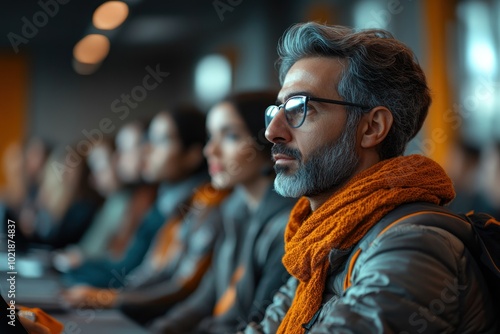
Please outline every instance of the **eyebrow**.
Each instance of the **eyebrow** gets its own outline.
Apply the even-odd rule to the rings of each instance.
[[[286,95],[285,95],[282,101],[284,102],[279,101],[281,100],[279,99],[276,100],[276,104],[278,105],[285,102],[286,101],[290,98],[294,96],[302,95],[311,97],[315,97],[315,95],[308,91],[300,91],[296,92],[290,93]]]

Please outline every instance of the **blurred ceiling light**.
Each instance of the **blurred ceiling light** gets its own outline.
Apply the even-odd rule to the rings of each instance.
[[[496,65],[495,53],[492,44],[486,41],[482,41],[472,40],[469,47],[468,52],[469,66],[477,72],[480,73],[489,74],[495,71]]]
[[[106,57],[108,53],[110,48],[110,44],[109,39],[105,36],[98,34],[91,34],[86,36],[76,44],[73,50],[73,54],[75,59],[81,63],[90,64],[95,64],[99,63]]]
[[[460,18],[465,24],[465,37],[466,57],[467,67],[470,72],[475,75],[479,74],[487,76],[494,76],[497,69],[497,60],[498,54],[495,46],[494,30],[492,22],[490,18],[490,10],[486,3],[479,2],[467,1],[462,3],[458,8],[458,14]]]
[[[214,103],[223,98],[231,89],[232,73],[231,66],[227,58],[220,55],[208,55],[200,60],[195,70],[195,93],[202,103],[209,105]]]
[[[128,5],[121,1],[107,1],[98,7],[95,11],[93,15],[93,23],[96,28],[104,30],[111,30],[116,28],[122,24],[128,16],[129,10]]]

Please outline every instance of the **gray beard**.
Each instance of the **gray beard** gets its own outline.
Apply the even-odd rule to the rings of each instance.
[[[276,177],[274,181],[274,187],[277,193],[285,197],[298,198],[304,196],[311,197],[328,191],[341,185],[353,175],[359,163],[359,158],[356,153],[355,148],[355,127],[347,127],[336,142],[327,144],[318,148],[309,156],[307,161],[303,162],[299,150],[288,148],[282,144],[275,144],[273,147],[273,153],[283,153],[295,158],[299,164],[298,169],[292,173],[289,168],[285,166],[275,165]]]

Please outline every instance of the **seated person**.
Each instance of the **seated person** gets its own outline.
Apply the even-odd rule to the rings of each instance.
[[[500,139],[494,140],[487,146],[482,157],[480,172],[480,180],[479,182],[483,200],[481,208],[478,204],[477,211],[487,212],[498,220],[500,220]]]
[[[251,321],[259,321],[274,292],[285,282],[288,276],[281,262],[283,251],[283,232],[291,209],[295,201],[278,196],[272,186],[274,174],[271,168],[270,153],[270,144],[263,136],[264,127],[262,113],[266,106],[275,101],[276,94],[272,92],[258,92],[233,95],[213,107],[208,113],[207,124],[209,139],[204,150],[208,163],[213,187],[220,189],[235,187],[234,193],[223,203],[222,209],[224,233],[216,250],[211,268],[196,291],[186,300],[176,305],[163,316],[155,321],[151,328],[154,332],[169,333],[233,333]]]
[[[49,144],[37,137],[33,137],[23,146],[16,142],[12,143],[6,148],[3,158],[3,169],[6,183],[0,190],[0,203],[7,210],[10,219],[17,220],[24,205],[29,205],[34,201],[43,177],[45,165],[51,150]]]
[[[131,183],[139,183],[140,163],[133,164],[129,162],[127,169],[134,169],[127,174],[135,174],[135,180],[129,177],[125,180],[130,184],[126,184],[117,171],[119,166],[124,160],[119,158],[124,149],[125,144],[133,147],[125,147],[129,150],[141,145],[141,141],[136,141],[134,136],[124,143],[124,135],[134,135],[135,131],[138,135],[142,135],[139,129],[133,123],[122,128],[117,135],[116,142],[118,151],[115,155],[113,143],[106,139],[94,145],[86,158],[92,174],[93,184],[97,191],[106,199],[104,204],[94,218],[91,225],[78,244],[69,246],[63,251],[57,253],[53,260],[55,268],[63,272],[80,265],[82,261],[94,258],[109,256],[119,258],[125,246],[117,243],[126,243],[137,227],[140,220],[154,200],[154,187],[149,186],[145,187]],[[141,157],[140,151],[136,150],[136,160],[140,161]],[[124,239],[119,242],[118,237]]]
[[[484,207],[480,203],[484,201],[480,193],[479,180],[481,149],[472,143],[465,140],[465,138],[458,138],[451,144],[446,161],[445,170],[452,181],[455,189],[456,195],[452,202],[447,206],[453,211],[459,213],[465,213],[473,210],[477,210]]]
[[[468,242],[439,226],[448,223],[448,216],[412,208],[423,205],[445,211],[442,207],[453,199],[455,194],[451,180],[439,164],[422,155],[403,155],[408,142],[417,135],[428,113],[431,97],[424,73],[411,50],[388,32],[380,29],[361,30],[308,22],[291,26],[280,40],[278,62],[282,87],[278,95],[278,102],[266,109],[266,138],[274,144],[272,149],[277,175],[274,185],[278,194],[299,199],[292,211],[285,233],[285,251],[283,262],[291,277],[275,296],[266,311],[263,322],[249,324],[244,333],[278,333],[282,334],[331,333],[499,333],[499,321],[492,294],[479,267],[479,261],[467,247]]]
[[[78,242],[91,223],[94,216],[102,202],[102,198],[89,185],[89,169],[82,156],[74,151],[69,151],[61,146],[52,153],[45,165],[40,187],[35,200],[30,206],[24,206],[19,218],[19,225],[21,233],[27,237],[31,243],[41,244],[51,249],[57,249]],[[71,159],[75,159],[71,166],[67,161]]]
[[[79,308],[117,308],[138,323],[143,324],[164,313],[174,304],[184,299],[195,290],[210,265],[216,239],[222,229],[219,205],[227,195],[228,191],[214,189],[208,183],[195,189],[193,196],[185,205],[180,213],[164,224],[157,234],[156,238],[141,264],[125,277],[127,283],[124,287],[103,289],[82,285],[71,288],[64,293],[64,297],[71,306]]]
[[[82,265],[68,272],[65,276],[65,281],[67,285],[86,284],[98,287],[109,288],[111,283],[115,289],[126,284],[126,276],[141,263],[155,236],[164,223],[178,213],[187,200],[191,198],[194,189],[204,183],[207,177],[205,164],[200,154],[202,146],[205,140],[203,131],[199,132],[190,131],[192,126],[203,123],[204,118],[198,116],[200,111],[191,107],[181,107],[174,110],[158,114],[151,123],[148,132],[148,143],[146,149],[146,155],[141,174],[143,179],[147,182],[152,183],[160,182],[155,203],[148,211],[123,256],[119,260],[111,258],[85,261]]]
[[[147,183],[142,180],[141,172],[145,157],[144,142],[146,134],[145,126],[142,122],[134,121],[127,124],[120,129],[116,136],[116,149],[114,158],[116,165],[116,171],[120,182],[124,184],[124,188],[132,193],[130,203],[120,225],[120,229],[112,238],[108,246],[108,251],[111,257],[117,259],[122,257],[124,252],[128,246],[141,222],[141,219],[154,202],[157,191],[157,182]]]

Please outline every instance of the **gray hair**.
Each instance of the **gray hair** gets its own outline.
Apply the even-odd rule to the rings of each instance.
[[[310,57],[332,57],[345,60],[345,67],[341,74],[337,89],[338,94],[346,101],[369,106],[385,106],[391,111],[394,121],[389,133],[378,149],[380,158],[385,159],[402,155],[408,142],[417,134],[423,124],[431,102],[430,92],[423,72],[413,52],[405,45],[394,38],[387,30],[374,29],[357,31],[346,27],[322,25],[314,22],[295,24],[287,30],[279,42],[278,49],[279,58],[277,62],[280,80],[282,84],[285,76],[293,64],[300,59]],[[348,106],[348,127],[357,124],[363,112],[361,108]]]

